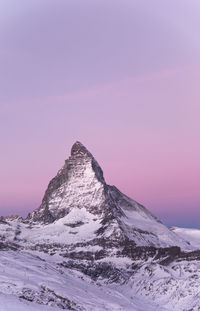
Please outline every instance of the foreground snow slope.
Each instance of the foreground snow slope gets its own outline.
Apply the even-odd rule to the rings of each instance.
[[[24,311],[26,308],[33,311],[40,310],[54,311],[62,309],[67,310],[82,311],[103,311],[103,310],[116,311],[197,311],[200,305],[199,285],[200,273],[200,263],[195,261],[177,260],[167,266],[161,265],[152,260],[146,261],[139,260],[134,262],[138,267],[126,283],[118,283],[106,281],[100,277],[97,281],[93,281],[90,277],[78,271],[65,268],[64,261],[60,256],[50,256],[41,252],[32,251],[27,252],[21,251],[0,251],[0,311],[7,311],[12,310],[13,303],[16,307],[16,311]],[[116,262],[112,261],[112,265],[123,266],[126,262]]]
[[[54,311],[58,310],[57,308],[40,305],[37,304],[32,302],[25,301],[21,299],[19,299],[11,294],[0,294],[0,311],[14,311],[12,310],[21,311]]]
[[[7,252],[1,252],[0,263],[0,311],[10,311],[14,305],[16,311],[33,310],[44,310],[53,311],[61,309],[68,310],[85,310],[89,311],[112,310],[118,311],[122,310],[133,311],[143,311],[147,307],[148,301],[143,301],[136,297],[129,297],[121,293],[121,286],[117,285],[108,286],[101,282],[95,283],[89,278],[76,271],[71,271],[62,267],[63,266],[55,263],[55,259],[49,258],[50,256],[43,254],[42,258],[27,252],[17,252],[9,251]],[[148,311],[160,311],[164,309],[158,308],[153,303],[148,306]]]

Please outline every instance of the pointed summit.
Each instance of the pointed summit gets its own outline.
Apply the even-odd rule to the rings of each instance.
[[[100,166],[93,156],[88,150],[81,142],[77,141],[73,144],[73,145],[71,149],[71,155],[67,161],[66,159],[66,164],[72,161],[76,166],[78,162],[79,166],[80,165],[82,160],[82,164],[85,165],[88,160],[91,163],[93,171],[95,172],[96,177],[100,182],[105,183],[104,177],[103,176],[103,172]],[[76,161],[73,160],[77,159],[76,160]]]
[[[81,142],[77,141],[73,144],[73,145],[71,149],[71,156],[78,155],[87,155],[92,156],[90,152],[87,149]]]
[[[65,227],[64,231],[68,232],[68,239],[70,244],[71,237],[75,238],[76,242],[90,241],[92,245],[107,245],[109,251],[112,244],[123,252],[130,252],[129,246],[131,245],[163,247],[180,244],[178,237],[166,227],[144,207],[119,191],[116,187],[107,185],[103,177],[103,173],[99,165],[92,155],[80,142],[76,142],[72,147],[71,154],[62,168],[50,182],[46,191],[40,207],[27,216],[26,220],[30,223],[38,223],[49,224],[54,222],[54,226],[64,223]],[[122,249],[122,245],[127,245],[128,249]],[[71,228],[77,228],[72,231]]]
[[[50,182],[46,191],[40,207],[32,213],[28,215],[28,219],[35,221],[40,221],[46,223],[52,222],[66,215],[74,208],[82,208],[84,207],[88,210],[95,209],[97,213],[101,213],[102,201],[104,201],[104,187],[106,184],[103,175],[102,169],[92,155],[83,144],[78,141],[73,144],[70,157],[66,160],[64,165],[54,178]]]

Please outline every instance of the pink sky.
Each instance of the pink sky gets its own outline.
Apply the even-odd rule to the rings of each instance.
[[[200,112],[200,43],[199,39],[200,25],[199,11],[200,5],[198,0],[154,0],[150,1],[136,0],[59,0],[22,0],[17,3],[13,0],[2,0],[0,6],[0,101],[1,105],[0,122],[1,153],[0,196],[0,215],[15,213],[24,215],[39,205],[48,182],[53,177],[69,155],[71,146],[76,140],[80,140],[93,154],[103,168],[107,182],[115,185],[122,191],[147,207],[167,224],[194,227],[199,227],[200,207],[199,185],[200,181],[200,149],[199,142],[200,124],[199,120]]]

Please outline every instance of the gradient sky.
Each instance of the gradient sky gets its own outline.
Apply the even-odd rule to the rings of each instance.
[[[76,140],[80,140],[94,155],[102,167],[107,182],[115,185],[122,191],[147,207],[166,224],[200,228],[200,97],[200,0],[194,0],[65,0],[0,0],[0,139],[1,143],[0,208],[0,215],[15,214],[25,215],[39,205],[49,180],[53,177],[69,155],[71,146]]]

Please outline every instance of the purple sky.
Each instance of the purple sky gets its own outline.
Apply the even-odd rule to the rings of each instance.
[[[0,0],[0,139],[1,143],[0,208],[0,215],[15,213],[24,215],[39,205],[48,182],[62,165],[69,154],[71,146],[76,140],[80,140],[93,154],[103,168],[107,182],[115,185],[122,191],[147,207],[166,224],[193,227],[199,227],[200,207],[199,187],[200,183],[200,61],[200,0],[153,0],[149,1],[137,0],[6,0]]]

